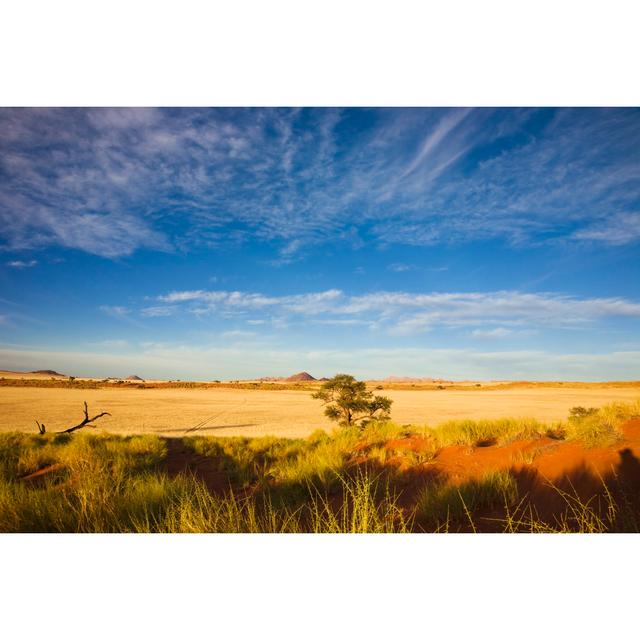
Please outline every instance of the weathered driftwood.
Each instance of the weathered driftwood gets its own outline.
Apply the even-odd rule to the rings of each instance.
[[[110,416],[111,414],[107,412],[103,412],[94,416],[90,418],[88,414],[88,406],[86,400],[84,403],[84,419],[78,424],[74,426],[58,432],[59,433],[71,433],[82,428],[86,426],[94,427],[96,425],[90,424],[99,418],[106,416]],[[39,431],[41,435],[46,433],[46,428],[44,424],[40,424],[36,419],[36,421]]]

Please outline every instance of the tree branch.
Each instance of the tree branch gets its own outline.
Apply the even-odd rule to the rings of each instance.
[[[84,403],[84,419],[78,424],[74,426],[58,432],[56,433],[71,433],[86,426],[95,427],[92,423],[96,420],[104,416],[111,416],[111,414],[107,412],[103,412],[92,417],[89,417],[88,412],[88,406],[86,400]],[[36,421],[40,434],[43,435],[46,433],[46,428],[44,424],[40,424],[36,419]]]
[[[106,415],[110,416],[111,414],[107,412],[103,412],[89,419],[88,412],[88,408],[86,400],[84,403],[84,414],[85,416],[82,422],[75,426],[69,428],[60,432],[61,433],[71,433],[86,426],[96,426],[91,424],[95,420]]]

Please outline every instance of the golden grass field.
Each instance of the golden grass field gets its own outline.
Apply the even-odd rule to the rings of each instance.
[[[36,387],[0,387],[0,430],[37,433],[36,420],[46,425],[49,432],[57,431],[81,422],[83,401],[88,401],[90,416],[106,410],[113,415],[99,420],[95,431],[106,431],[117,434],[150,433],[166,436],[196,435],[305,437],[317,429],[330,430],[335,426],[324,417],[320,402],[311,398],[309,390],[277,390],[214,388],[179,389],[175,388],[139,388],[129,384],[126,388],[76,389]],[[530,417],[547,422],[566,419],[570,408],[577,405],[598,407],[614,401],[630,401],[640,398],[640,386],[599,384],[591,385],[565,383],[561,385],[524,385],[492,389],[458,389],[430,390],[387,388],[376,392],[393,398],[391,417],[395,423],[434,426],[449,419],[494,419],[504,417]]]

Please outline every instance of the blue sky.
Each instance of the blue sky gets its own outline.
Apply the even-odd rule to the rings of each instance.
[[[304,369],[319,377],[344,370],[366,378],[393,375],[496,379],[640,379],[640,109],[70,109],[0,109],[0,369],[54,368],[74,375],[120,375],[207,380],[290,374]]]

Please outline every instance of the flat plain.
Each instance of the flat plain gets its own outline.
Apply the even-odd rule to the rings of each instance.
[[[19,431],[25,433],[37,433],[36,420],[46,425],[49,432],[57,431],[81,422],[84,400],[88,403],[90,416],[107,410],[111,415],[98,420],[96,430],[119,434],[149,433],[164,436],[185,436],[193,435],[306,437],[317,429],[332,430],[334,425],[326,419],[320,402],[311,398],[311,390],[305,389],[182,388],[138,388],[135,384],[122,387],[90,389],[31,387],[0,387],[0,431]],[[572,406],[599,407],[611,402],[630,401],[640,398],[640,386],[600,384],[536,384],[529,386],[524,384],[490,389],[454,389],[432,390],[391,387],[375,391],[394,400],[390,417],[395,423],[434,426],[451,419],[494,419],[508,417],[530,417],[545,422],[565,420]]]

